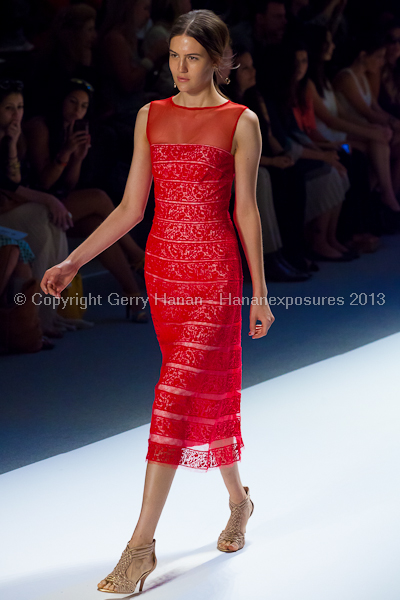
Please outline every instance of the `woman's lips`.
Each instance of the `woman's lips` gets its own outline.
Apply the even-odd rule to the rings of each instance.
[[[189,79],[178,77],[178,80],[181,81],[189,81]]]

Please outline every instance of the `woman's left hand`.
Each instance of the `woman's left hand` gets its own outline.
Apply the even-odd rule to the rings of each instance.
[[[275,320],[268,303],[267,297],[254,297],[253,295],[250,311],[250,328],[249,335],[254,339],[258,339],[265,336]],[[256,322],[261,320],[261,324]]]

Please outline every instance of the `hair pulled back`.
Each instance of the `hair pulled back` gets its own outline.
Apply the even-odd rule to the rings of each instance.
[[[217,72],[220,67],[232,69],[232,59],[225,56],[225,52],[231,41],[228,27],[221,18],[212,11],[205,9],[200,10],[193,10],[178,17],[174,23],[171,30],[168,42],[170,43],[173,37],[183,35],[194,38],[200,45],[204,47],[213,62],[218,65],[218,69],[214,70],[213,77],[214,86],[218,93],[225,98],[229,99],[220,89],[217,82]]]

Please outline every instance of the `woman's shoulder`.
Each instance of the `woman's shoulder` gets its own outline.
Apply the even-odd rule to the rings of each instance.
[[[354,83],[354,78],[350,69],[349,68],[346,68],[342,69],[337,73],[333,79],[332,83],[334,88],[338,89],[349,84]]]

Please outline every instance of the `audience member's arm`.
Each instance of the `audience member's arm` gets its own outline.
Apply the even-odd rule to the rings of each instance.
[[[36,174],[39,185],[48,191],[65,173],[67,166],[70,177],[66,183],[66,187],[72,189],[77,183],[79,179],[80,167],[78,172],[76,166],[76,160],[71,162],[74,164],[69,165],[72,156],[79,146],[79,142],[87,137],[86,132],[70,132],[67,140],[53,160],[50,156],[49,139],[49,131],[45,122],[40,118],[35,118],[26,124],[25,130],[28,141],[28,150],[31,164]]]
[[[334,81],[334,86],[337,91],[341,92],[360,115],[364,116],[369,122],[384,125],[389,125],[390,123],[391,117],[382,111],[376,109],[376,103],[372,102],[371,108],[366,104],[359,91],[355,82],[349,73],[344,72],[337,75]]]
[[[360,125],[344,118],[345,112],[339,101],[337,103],[339,116],[332,115],[326,107],[313,82],[311,82],[310,87],[313,97],[314,108],[317,118],[330,128],[337,131],[341,131],[350,134],[354,137],[363,141],[368,140],[373,140],[379,142],[384,143],[390,140],[391,134],[390,130],[383,127],[375,127]]]
[[[17,186],[16,193],[27,201],[45,205],[49,210],[52,216],[53,223],[58,227],[65,230],[74,225],[70,214],[65,207],[63,203],[54,196],[47,193],[35,190],[22,186]]]

